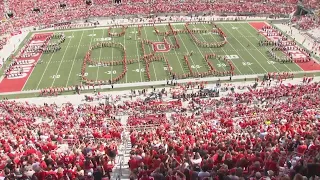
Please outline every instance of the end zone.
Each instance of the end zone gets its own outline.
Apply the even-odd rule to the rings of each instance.
[[[38,34],[33,34],[33,36],[29,39],[27,44],[19,51],[19,54],[14,61],[12,61],[7,70],[4,71],[5,76],[1,82],[0,83],[0,93],[7,92],[22,91],[35,66],[40,58],[42,54],[42,52],[41,51],[37,53],[31,54],[24,51],[29,47],[34,46],[48,45],[49,40],[46,39],[54,33],[36,33]]]
[[[312,59],[308,62],[304,62],[298,63],[300,62],[295,62],[303,71],[307,71],[320,70],[320,65],[314,58],[310,58]],[[276,41],[281,37],[279,36],[266,36],[268,35],[264,32],[260,32],[260,31],[263,27],[268,25],[269,27],[269,24],[265,22],[250,22],[249,24],[255,29],[259,32],[269,40]],[[293,58],[300,59],[298,58],[303,58],[307,57],[307,53],[300,50],[290,50],[289,52],[292,54]],[[288,56],[288,55],[285,51],[284,53]],[[298,47],[300,46],[294,45]]]

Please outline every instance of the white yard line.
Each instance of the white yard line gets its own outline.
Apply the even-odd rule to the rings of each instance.
[[[111,47],[111,61],[115,61],[113,60],[115,59],[113,53],[114,55],[114,47]],[[111,67],[111,74],[110,72],[111,78],[110,78],[112,81],[113,73],[113,68],[114,64],[112,62]],[[115,38],[111,37],[112,38],[112,42],[114,43],[114,39]]]
[[[179,59],[179,57],[177,53],[177,51],[174,51],[177,58],[177,60],[179,63],[182,70],[184,74],[186,74],[184,69],[181,63],[181,59]],[[164,27],[167,32],[167,29],[165,25]],[[160,41],[159,36],[157,36],[159,41]],[[171,65],[170,67],[172,67]],[[171,78],[171,77],[170,76],[170,78]]]
[[[140,82],[144,81],[142,80],[141,69],[140,64],[141,64],[140,60],[139,49],[138,51],[139,45],[138,47],[137,33],[135,33],[136,48],[136,52],[138,57],[139,70],[140,78]],[[142,40],[142,37],[139,39]]]
[[[82,32],[81,39],[80,39],[77,49],[76,53],[72,61],[72,64],[71,69],[69,73],[66,85],[67,88],[68,86],[68,85],[72,72],[74,64],[76,60],[77,55],[79,48],[80,47],[84,32],[83,30]],[[94,36],[91,36],[91,42],[93,37]],[[90,44],[91,46],[91,43]]]
[[[230,45],[233,50],[233,51],[237,52],[240,51],[240,50],[236,50],[231,43],[227,42],[229,45],[230,43]],[[246,62],[243,57],[239,54],[237,54],[242,61],[245,62]],[[250,70],[251,70],[253,74],[256,74],[256,72],[254,72],[254,70],[249,66],[248,66]],[[225,49],[224,51],[226,51]],[[222,47],[222,49],[223,49],[223,48]],[[241,51],[242,51],[243,50],[241,50]],[[247,50],[246,49],[246,51],[247,51]]]
[[[256,60],[256,58],[247,50],[245,46],[243,46],[243,44],[231,33],[233,32],[231,32],[226,28],[222,25],[229,33],[230,34],[231,34],[234,39],[239,42],[240,45],[245,49],[246,49],[246,50],[249,54],[262,68],[265,72],[269,72],[267,71],[266,70],[261,64],[260,64],[258,60]],[[252,70],[254,74],[256,74],[250,66],[246,66],[248,67]],[[234,50],[236,49],[231,45],[233,44],[229,43]],[[240,55],[238,56],[241,57],[243,59]]]
[[[99,56],[98,60],[101,65],[101,58],[102,48],[104,47],[101,47],[99,52]],[[94,81],[98,81],[99,74],[99,70],[100,66],[99,64],[98,67],[96,75],[96,80]],[[103,29],[102,37],[101,38],[105,37],[104,36],[104,34],[105,30]],[[111,80],[112,78],[112,68],[111,70]],[[100,43],[102,43],[101,41]],[[113,48],[112,49],[113,51]],[[113,58],[112,59],[113,61]]]
[[[232,60],[230,60],[234,65],[234,66],[239,72],[241,76],[243,74],[240,70]],[[210,31],[209,31],[212,38],[215,40],[214,36],[212,35],[211,28]],[[224,49],[224,47],[221,48],[225,54],[226,55],[228,55]],[[215,53],[212,49],[211,47],[210,50],[212,53]],[[204,36],[201,36],[203,40],[206,40],[202,37]],[[204,24],[201,25],[205,28]],[[226,71],[225,67],[222,68]],[[242,60],[244,61],[243,58]],[[225,64],[224,61],[223,63]],[[216,40],[215,42],[217,42]]]
[[[41,77],[37,85],[36,89],[38,89],[40,84],[41,83],[45,73],[46,73],[47,69],[48,68],[53,57],[55,53],[52,53],[50,58],[46,66],[44,71],[43,72]],[[71,41],[71,40],[72,39],[68,40]]]
[[[125,66],[127,67],[127,71],[125,75],[126,82],[127,84],[128,71],[128,64]],[[125,42],[126,39],[126,35],[125,37],[126,33],[125,33],[124,38],[123,37],[124,40],[124,44],[123,45],[126,49],[125,45],[126,41]],[[127,59],[130,57],[126,57]]]
[[[154,71],[156,82],[158,80],[155,69],[154,65],[151,61],[150,64],[152,64],[152,66]],[[146,31],[144,31],[146,36],[147,39],[147,35]],[[158,36],[157,35],[157,37],[158,37]]]
[[[55,76],[57,76],[63,61],[60,62],[62,63],[60,63],[56,72]],[[85,31],[83,31],[81,36],[78,48],[76,52],[76,55],[79,49],[80,43],[82,39],[84,32]],[[66,54],[68,48],[67,47],[61,59],[62,61],[64,58],[64,57]],[[52,88],[54,84],[54,83],[56,79],[57,78],[54,78],[52,83],[51,86]],[[69,47],[69,45],[71,41],[71,39],[68,43],[68,45]]]
[[[243,37],[246,39],[247,39],[250,44],[257,49],[256,45],[251,42],[247,37]],[[263,53],[260,52],[262,51],[258,51],[262,56],[268,60],[270,58],[266,57]],[[274,64],[271,64],[279,73],[280,71]],[[243,35],[241,31],[237,30],[239,33]],[[252,32],[251,34],[250,30],[247,29],[250,34],[252,35]],[[241,27],[243,27],[242,25]],[[244,29],[246,29],[245,27]]]
[[[180,38],[180,39],[186,50],[189,55],[189,51],[186,46],[184,42],[179,33],[177,33],[179,38]],[[196,65],[193,60],[191,56],[190,55],[190,60],[191,60],[193,65],[199,75],[198,67],[197,69],[196,66]],[[199,49],[198,46],[197,48]],[[204,57],[203,54],[202,56]]]

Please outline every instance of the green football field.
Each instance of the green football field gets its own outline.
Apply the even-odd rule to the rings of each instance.
[[[32,90],[53,87],[67,87],[81,84],[81,70],[84,58],[90,47],[101,42],[111,42],[120,43],[125,47],[127,59],[131,59],[135,62],[127,65],[127,73],[117,83],[129,83],[149,81],[145,71],[145,63],[141,46],[141,40],[146,39],[153,42],[163,42],[163,36],[156,34],[153,26],[143,26],[141,29],[141,38],[138,34],[138,27],[128,27],[125,31],[124,36],[116,37],[112,37],[108,36],[108,27],[102,28],[80,29],[60,31],[66,35],[66,41],[61,44],[61,50],[54,53],[46,53],[42,54],[40,61],[32,72],[23,90]],[[201,47],[197,45],[188,33],[179,33],[175,36],[180,45],[179,49],[171,49],[167,52],[156,52],[156,55],[165,56],[173,72],[180,74],[188,73],[190,66],[195,73],[207,72],[209,67],[204,58],[205,54],[215,54],[229,57],[234,67],[234,75],[263,74],[269,72],[292,72],[303,71],[300,67],[294,63],[290,64],[284,64],[272,61],[267,55],[266,51],[268,47],[258,47],[258,41],[264,39],[248,22],[217,22],[216,24],[227,35],[227,44],[222,47],[216,48]],[[88,79],[95,81],[107,81],[120,75],[123,70],[123,65],[89,65],[87,64],[83,75]],[[91,59],[102,64],[105,62],[118,61],[123,58],[123,53],[119,48],[113,47],[103,47],[101,48],[93,49],[91,53]],[[149,64],[150,81],[159,81],[172,78],[169,76],[167,64],[162,61],[154,61]],[[206,33],[195,33],[196,38],[200,41],[208,43],[221,41],[221,37],[217,34],[204,32]],[[217,71],[228,71],[230,68],[228,64],[223,61],[216,59],[210,59],[210,61]],[[205,29],[211,31],[213,27],[209,24],[202,23],[189,25],[189,29],[194,29],[201,30]],[[156,25],[156,28],[161,32],[170,31],[169,25]],[[185,27],[183,23],[171,24],[175,30],[183,30]],[[189,54],[190,52],[194,53],[189,58],[190,65],[189,69],[184,59],[184,55]],[[145,44],[145,51],[148,53],[153,51],[153,47],[149,45]],[[167,37],[169,44],[173,44],[175,40],[172,35]],[[117,28],[112,28],[110,32],[122,32],[122,27]],[[161,45],[157,47],[162,49]]]

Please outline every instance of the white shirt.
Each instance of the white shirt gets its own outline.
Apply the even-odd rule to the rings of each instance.
[[[191,160],[192,164],[201,164],[202,160],[201,156],[200,158],[196,159],[193,159]]]

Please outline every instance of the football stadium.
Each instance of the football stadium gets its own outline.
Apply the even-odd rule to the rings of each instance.
[[[121,180],[223,180],[228,179],[277,180],[320,179],[320,2],[316,0],[230,0],[167,1],[157,0],[50,0],[0,0],[0,121],[1,125],[0,138],[0,179],[35,180]]]

